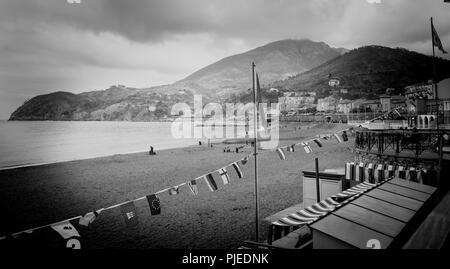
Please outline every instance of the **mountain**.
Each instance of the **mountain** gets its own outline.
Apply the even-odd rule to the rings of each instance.
[[[257,71],[261,76],[262,83],[266,83],[287,78],[309,70],[322,64],[346,52],[344,48],[333,48],[322,42],[315,42],[307,39],[297,40],[290,39],[278,41],[256,48],[244,53],[231,56],[218,61],[201,69],[175,84],[175,85],[192,89],[201,94],[210,94],[225,95],[250,88],[252,84],[251,77],[251,63],[255,62],[257,66]]]
[[[433,58],[419,53],[400,48],[391,48],[379,46],[366,46],[352,50],[321,65],[310,70],[284,80],[277,81],[268,85],[282,90],[297,91],[315,91],[322,97],[328,95],[332,89],[328,84],[329,78],[337,78],[340,82],[340,88],[346,88],[349,92],[349,98],[366,97],[374,94],[383,92],[388,88],[394,88],[401,93],[405,86],[430,80],[433,76]],[[450,70],[450,61],[442,59],[436,59],[436,80],[439,81],[449,76],[448,70]]]
[[[346,50],[341,48],[334,49],[322,42],[316,42],[304,39],[305,40],[285,40],[277,41],[241,54],[230,56],[208,66],[173,84],[144,89],[129,88],[122,85],[113,86],[105,90],[75,94],[67,92],[58,92],[37,96],[26,102],[11,114],[10,120],[118,120],[145,121],[158,120],[170,114],[170,107],[177,102],[185,102],[189,104],[193,102],[192,93],[203,94],[205,100],[221,98],[235,92],[251,88],[251,69],[250,65],[252,61],[257,63],[262,83],[267,83],[301,73],[340,55]]]

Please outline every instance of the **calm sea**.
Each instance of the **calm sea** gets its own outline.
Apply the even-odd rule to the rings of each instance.
[[[53,122],[49,121],[17,122],[0,121],[0,169],[66,161],[121,154],[148,151],[151,144],[157,150],[189,146],[197,143],[199,138],[187,138],[175,139],[171,134],[171,122]]]

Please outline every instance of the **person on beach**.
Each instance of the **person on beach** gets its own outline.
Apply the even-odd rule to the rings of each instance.
[[[149,156],[150,155],[156,155],[156,151],[155,153],[153,146],[150,146]]]

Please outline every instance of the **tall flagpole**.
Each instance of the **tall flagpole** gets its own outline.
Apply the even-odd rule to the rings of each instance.
[[[258,188],[258,169],[257,163],[258,165],[257,156],[257,126],[258,114],[256,92],[255,81],[255,65],[253,61],[252,64],[252,81],[254,105],[254,169],[255,191],[255,242],[259,242],[259,211]]]
[[[432,40],[433,64],[433,76],[432,80],[433,82],[432,87],[433,85],[435,103],[436,109],[436,126],[438,137],[438,169],[437,173],[438,187],[438,198],[439,200],[441,183],[442,159],[442,138],[440,133],[439,122],[439,112],[438,95],[438,91],[436,83],[436,73],[435,52],[435,42],[434,44],[435,38],[434,36],[435,34],[433,22],[433,17],[431,17],[430,20],[431,24]]]

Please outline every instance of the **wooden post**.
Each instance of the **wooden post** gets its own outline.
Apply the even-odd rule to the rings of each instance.
[[[315,158],[315,162],[316,178],[316,188],[317,198],[317,202],[321,201],[320,200],[320,192],[319,175],[319,163],[318,158]]]

